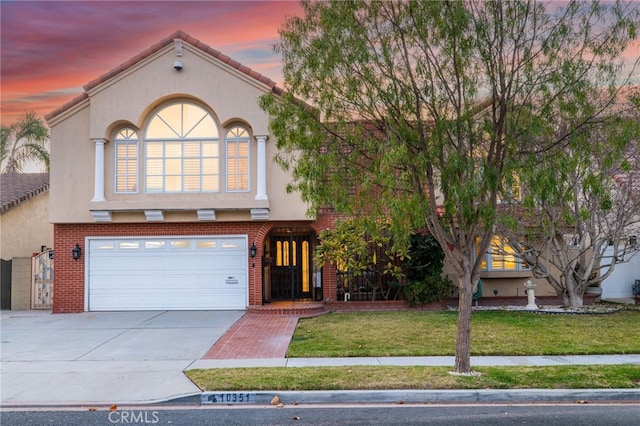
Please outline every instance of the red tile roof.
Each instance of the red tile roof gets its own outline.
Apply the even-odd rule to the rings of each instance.
[[[160,50],[168,45],[173,44],[175,39],[179,39],[206,53],[220,61],[232,67],[258,81],[270,87],[272,92],[278,95],[283,93],[282,89],[276,86],[275,82],[265,76],[234,60],[217,50],[212,48],[182,31],[178,30],[172,34],[110,71],[91,81],[83,86],[84,93],[46,115],[44,119],[49,120],[59,115],[88,98],[87,92],[93,88],[107,81]]]
[[[24,202],[44,192],[48,191],[49,187],[49,173],[17,173],[13,174],[0,174],[0,215]]]

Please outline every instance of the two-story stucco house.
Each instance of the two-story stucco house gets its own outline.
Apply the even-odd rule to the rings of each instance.
[[[182,32],[178,31],[110,72],[85,85],[82,95],[46,116],[51,133],[50,218],[53,225],[56,268],[53,313],[110,310],[157,310],[244,309],[271,301],[323,300],[335,297],[335,274],[314,264],[312,258],[317,232],[330,217],[309,219],[306,206],[296,194],[288,194],[285,189],[291,177],[274,162],[275,144],[269,129],[269,117],[257,106],[260,95],[280,91],[274,82]]]
[[[338,297],[336,271],[332,266],[314,264],[313,255],[319,231],[332,226],[335,216],[330,212],[311,219],[299,195],[285,191],[292,176],[275,162],[276,142],[270,131],[268,115],[257,105],[261,95],[281,92],[274,82],[179,30],[116,68],[85,85],[83,94],[45,117],[50,127],[51,157],[49,218],[53,226],[55,258],[53,313],[114,310],[160,310],[251,309],[275,301],[335,301]],[[523,283],[530,278],[540,286],[535,294],[555,298],[554,290],[542,279],[535,279],[527,266],[508,251],[500,254],[487,253],[482,273],[485,298],[513,297],[525,300]],[[504,244],[498,236],[495,245]]]

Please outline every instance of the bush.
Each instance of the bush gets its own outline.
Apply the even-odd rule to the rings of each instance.
[[[421,281],[412,281],[403,286],[403,293],[410,306],[416,306],[442,300],[447,297],[451,296],[455,287],[452,281],[448,278],[435,273],[425,276]]]
[[[410,306],[415,306],[442,300],[447,297],[451,296],[455,287],[451,280],[442,276],[442,272],[444,260],[444,253],[435,239],[430,234],[413,234],[411,240],[411,246],[409,250],[409,259],[407,263],[407,277],[409,282],[403,286],[403,293]]]

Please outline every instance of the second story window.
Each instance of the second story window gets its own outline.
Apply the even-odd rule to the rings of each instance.
[[[178,103],[164,107],[152,117],[147,127],[144,140],[145,178],[145,191],[161,193],[180,192],[216,192],[220,190],[219,137],[218,127],[211,115],[201,107],[188,103]]]
[[[115,192],[120,193],[134,193],[138,192],[138,137],[136,131],[130,128],[125,128],[118,131],[114,137],[115,151]]]
[[[249,142],[250,144],[249,133],[242,127],[232,127],[227,133],[225,140],[226,148],[226,169],[227,177],[226,190],[229,192],[249,191]]]

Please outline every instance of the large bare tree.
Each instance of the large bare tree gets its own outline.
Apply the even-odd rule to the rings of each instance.
[[[585,292],[588,288],[598,286],[612,274],[616,264],[629,260],[640,248],[631,237],[640,231],[640,135],[639,92],[624,87],[619,95],[620,101],[610,107],[614,115],[581,131],[566,137],[566,142],[549,153],[542,153],[544,168],[532,163],[521,171],[520,177],[526,191],[523,202],[504,207],[508,213],[499,224],[500,233],[507,237],[516,254],[528,264],[536,277],[546,279],[559,296],[564,306],[577,307],[582,306]],[[561,122],[555,127],[560,131],[565,132]]]
[[[290,186],[315,208],[331,205],[342,213],[391,216],[395,244],[407,244],[411,230],[427,227],[446,253],[446,259],[456,272],[459,297],[455,373],[471,373],[470,353],[472,296],[480,274],[481,258],[475,253],[487,251],[495,230],[498,202],[526,157],[538,150],[548,150],[562,142],[549,119],[552,115],[563,116],[569,133],[601,118],[601,99],[590,96],[600,87],[613,87],[618,81],[616,59],[636,34],[638,5],[620,4],[605,7],[599,3],[459,0],[455,1],[302,1],[304,16],[290,18],[281,29],[276,51],[283,55],[285,94],[264,96],[260,104],[270,114],[282,165],[292,170],[294,180]]]

